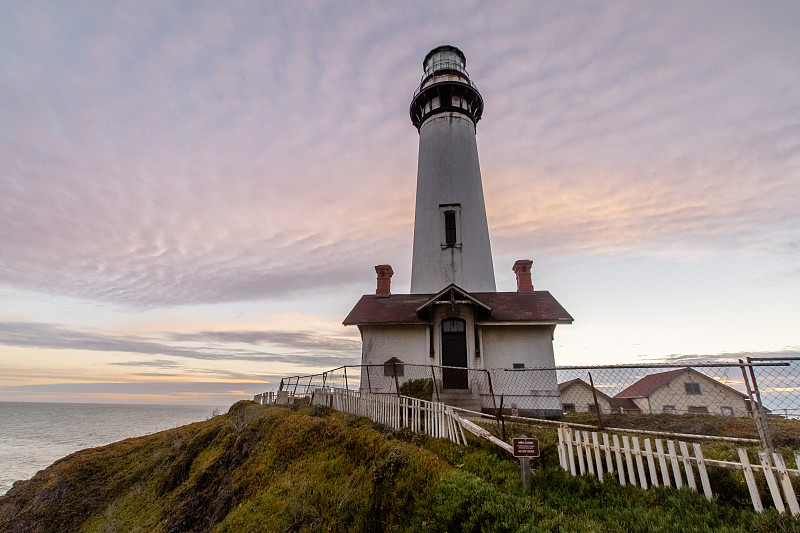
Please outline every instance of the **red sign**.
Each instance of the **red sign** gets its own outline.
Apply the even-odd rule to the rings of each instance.
[[[516,457],[539,457],[540,455],[538,438],[513,438],[513,455]]]

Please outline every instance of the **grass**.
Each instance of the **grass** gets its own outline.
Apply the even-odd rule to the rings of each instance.
[[[287,409],[239,402],[226,414],[196,424],[73,454],[0,497],[0,532],[74,531],[79,532],[135,531],[150,532],[347,531],[398,531],[421,532],[456,531],[709,531],[754,532],[800,531],[799,521],[770,510],[759,516],[739,501],[709,501],[689,490],[644,490],[589,478],[568,476],[558,466],[557,458],[543,435],[543,457],[536,461],[530,491],[521,488],[517,463],[504,452],[476,440],[468,448],[375,425],[365,419],[317,408]],[[531,428],[509,424],[507,430],[531,433]]]

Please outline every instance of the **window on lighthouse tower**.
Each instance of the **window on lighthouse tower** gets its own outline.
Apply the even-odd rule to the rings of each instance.
[[[451,246],[456,244],[456,215],[454,211],[445,211],[445,237],[446,245]]]
[[[440,205],[440,209],[442,224],[442,247],[444,248],[460,246],[459,224],[460,204],[447,204],[445,205]]]

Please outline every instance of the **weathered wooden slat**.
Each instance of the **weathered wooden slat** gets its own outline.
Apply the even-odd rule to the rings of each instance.
[[[461,421],[464,428],[468,431],[479,437],[483,438],[489,441],[507,451],[513,454],[513,446],[512,446],[493,436],[486,430],[476,424],[465,418],[464,417]]]
[[[572,432],[572,428],[566,428],[567,444],[568,448],[567,455],[569,462],[569,470],[572,476],[576,476],[576,467],[573,449]]]
[[[680,489],[683,485],[682,481],[682,477],[678,460],[678,456],[675,447],[674,441],[668,439],[667,443],[670,461],[675,482],[676,488]]]
[[[782,456],[780,453],[773,453],[774,463],[777,471],[778,479],[783,489],[784,497],[791,513],[796,516],[800,514],[800,510],[796,496]]]
[[[687,480],[687,483],[691,489],[697,491],[697,486],[695,481],[694,474],[691,462],[691,457],[688,450],[687,443],[683,441],[679,441],[679,445],[681,450],[683,464]]]
[[[754,476],[746,450],[742,447],[738,448],[738,453],[752,502],[756,512],[763,512],[763,507]]]
[[[607,472],[611,474],[615,473],[615,468],[613,463],[611,451],[611,446],[609,442],[609,436],[607,433],[603,433],[603,446],[605,453],[607,468]]]
[[[622,436],[623,451],[624,451],[627,468],[627,472],[629,480],[634,486],[638,486],[637,485],[636,475],[634,470],[633,459],[629,443],[629,439],[627,435]]]
[[[661,471],[663,484],[667,487],[671,487],[671,483],[668,465],[664,451],[663,444],[661,439],[656,439],[656,446],[659,463]]]
[[[767,454],[763,451],[759,451],[758,454],[767,482],[775,507],[781,513],[785,513],[785,508],[780,491],[774,476],[773,470],[768,460]]]
[[[693,443],[694,450],[699,474],[705,497],[710,501],[712,500],[712,492],[710,482],[707,474],[706,467],[701,447],[699,443]]]
[[[646,489],[648,488],[648,484],[646,476],[644,467],[642,454],[638,438],[639,437],[632,437],[633,451],[636,461],[640,483],[641,488]]]
[[[618,477],[619,481],[621,485],[626,485],[625,474],[622,459],[622,454],[619,442],[618,436],[616,434],[612,436],[614,452],[615,454]]]
[[[603,466],[601,457],[599,440],[597,432],[592,432],[592,440],[595,458],[595,460],[597,467],[597,476],[600,481],[603,481],[604,477]]]
[[[592,475],[596,476],[592,451],[591,445],[587,431],[582,431],[583,437],[582,441],[584,445],[584,451],[586,455],[586,460],[588,473]]]
[[[651,446],[651,442],[649,438],[645,438],[644,441],[644,453],[647,459],[648,467],[650,476],[650,480],[651,484],[655,487],[659,487],[659,484],[656,467],[655,460]]]
[[[569,471],[569,463],[567,455],[568,450],[567,441],[566,443],[567,436],[567,432],[568,426],[562,424],[559,428],[559,436],[560,444],[559,451],[562,467],[565,471]]]
[[[559,440],[557,448],[559,463],[562,469],[567,470],[565,467],[565,460],[563,450],[564,446],[563,435],[563,426],[559,426],[557,430],[558,432],[558,436]]]
[[[462,443],[463,441],[464,445],[467,445],[467,441],[464,433],[464,429],[460,419],[459,417],[459,430],[461,435]]]
[[[580,431],[574,431],[574,441],[576,449],[577,455],[580,474],[583,475],[586,471],[583,454],[582,444]]]

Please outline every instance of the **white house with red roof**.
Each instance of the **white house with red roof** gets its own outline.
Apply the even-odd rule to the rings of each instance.
[[[560,413],[553,349],[555,325],[572,323],[573,319],[548,291],[535,291],[531,279],[532,260],[516,260],[513,269],[517,277],[517,292],[496,292],[495,280],[476,141],[476,125],[483,113],[483,100],[474,83],[468,78],[465,55],[454,46],[440,46],[428,53],[423,62],[424,73],[410,105],[411,120],[420,134],[410,295],[391,293],[392,266],[377,265],[377,293],[363,296],[344,320],[345,325],[357,325],[362,337],[362,365],[386,365],[386,375],[362,374],[361,391],[386,392],[397,390],[396,369],[408,364],[449,367],[435,377],[437,389],[448,402],[474,406],[481,403],[468,369],[523,368],[553,369],[548,372],[519,372],[511,379],[495,384],[494,395],[503,395],[509,408],[541,414]]]
[[[564,412],[596,412],[599,407],[600,413],[611,413],[612,398],[598,389],[592,390],[590,384],[579,378],[557,384],[560,395],[561,407]]]
[[[712,414],[734,416],[749,416],[750,412],[749,399],[747,395],[694,369],[685,367],[645,376],[617,394],[612,399],[612,406],[615,411],[626,413]]]

